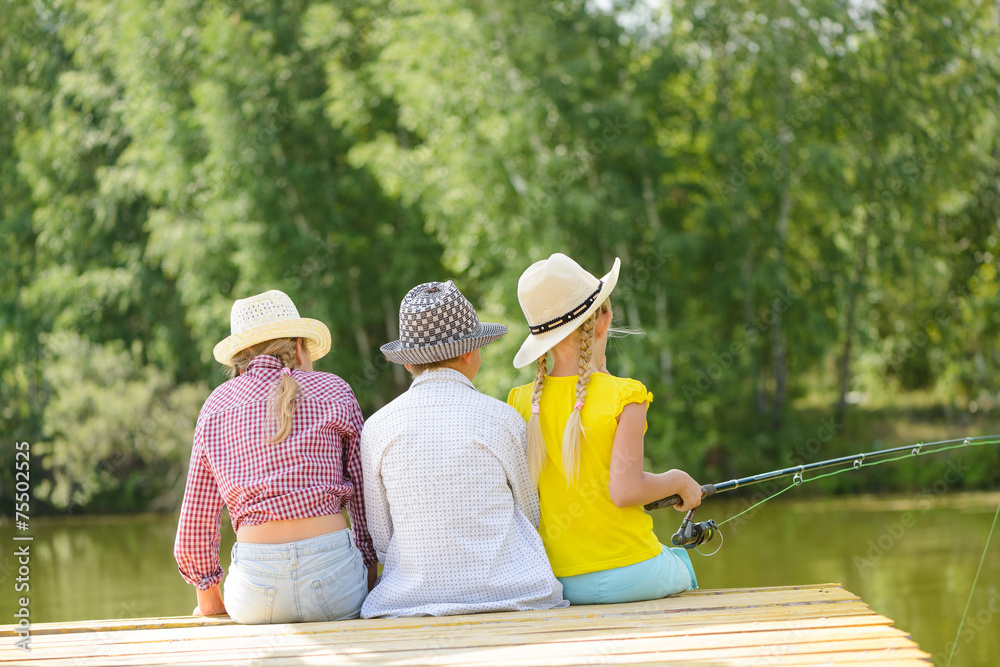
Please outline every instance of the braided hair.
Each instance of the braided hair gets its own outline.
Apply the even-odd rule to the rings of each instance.
[[[568,419],[563,433],[562,450],[562,460],[567,483],[575,482],[579,469],[581,440],[586,438],[582,424],[582,408],[586,398],[587,390],[593,370],[591,364],[593,350],[594,328],[600,312],[595,312],[580,328],[580,352],[578,364],[579,372],[575,395],[575,405]]]
[[[529,469],[536,486],[546,459],[546,448],[541,428],[538,408],[541,397],[544,378],[547,372],[547,353],[541,356],[537,361],[536,375],[531,399],[532,413],[527,425],[528,461]]]
[[[596,322],[598,318],[611,308],[607,299],[578,329],[580,337],[580,352],[578,362],[578,377],[576,387],[574,408],[571,412],[564,429],[561,452],[564,473],[568,485],[574,483],[579,471],[581,448],[581,440],[585,440],[585,433],[583,428],[581,415],[593,371],[592,364]],[[535,381],[531,400],[533,413],[527,425],[529,469],[537,482],[545,462],[546,450],[542,434],[538,409],[540,403],[544,379],[547,370],[545,354],[538,359]]]

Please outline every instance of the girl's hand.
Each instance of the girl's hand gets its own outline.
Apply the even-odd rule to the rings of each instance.
[[[193,609],[192,616],[208,616],[223,615],[227,614],[224,602],[218,585],[216,585],[206,591],[197,590],[198,605]]]
[[[200,605],[197,605],[192,612],[192,616],[202,617],[222,615],[227,615],[227,612],[224,605],[223,605],[217,609],[213,609],[203,612]]]
[[[680,485],[674,493],[681,497],[681,502],[674,505],[674,509],[678,511],[687,511],[700,505],[702,498],[702,493],[701,486],[686,472],[679,470],[671,471]]]

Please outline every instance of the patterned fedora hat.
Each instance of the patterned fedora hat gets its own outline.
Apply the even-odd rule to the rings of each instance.
[[[431,282],[418,285],[409,291],[400,305],[399,322],[399,340],[385,344],[380,349],[390,362],[402,364],[424,364],[447,360],[478,349],[496,340],[508,332],[505,325],[490,323],[480,323],[474,308],[450,280],[446,282]]]

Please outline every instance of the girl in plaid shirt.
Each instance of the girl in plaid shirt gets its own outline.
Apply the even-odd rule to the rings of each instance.
[[[330,351],[330,334],[325,324],[300,317],[292,301],[282,292],[272,291],[235,302],[232,311],[232,335],[215,346],[215,358],[228,367],[232,378],[218,387],[206,401],[198,418],[174,551],[181,575],[198,590],[195,615],[229,614],[238,623],[274,623],[357,618],[363,601],[377,574],[377,560],[366,525],[359,443],[364,419],[350,386],[336,375],[312,371],[312,362]],[[221,508],[227,506],[236,536],[224,597],[220,587],[224,575],[219,558]],[[346,507],[352,520],[350,531],[342,511]]]

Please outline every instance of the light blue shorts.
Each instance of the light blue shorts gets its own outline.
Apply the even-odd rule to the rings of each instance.
[[[367,591],[367,575],[361,554],[354,543],[349,528],[297,542],[273,544],[236,543],[233,548],[230,572],[224,583],[224,602],[229,615],[236,623],[253,624],[342,620],[358,617]]]
[[[697,581],[689,555],[684,548],[670,548],[663,546],[660,554],[644,561],[626,566],[566,577],[556,577],[563,585],[563,595],[572,605],[634,602],[661,598],[697,587]]]

